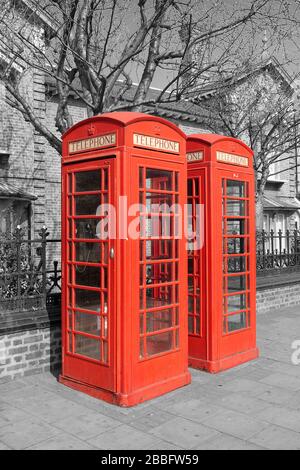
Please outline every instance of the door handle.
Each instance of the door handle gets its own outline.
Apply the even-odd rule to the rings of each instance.
[[[114,259],[115,255],[115,251],[114,248],[111,248],[110,251],[110,258],[113,259]]]

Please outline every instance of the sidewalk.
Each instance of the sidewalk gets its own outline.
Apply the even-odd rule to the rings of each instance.
[[[258,316],[258,345],[261,350],[261,357],[256,361],[215,376],[199,371],[191,370],[193,381],[191,385],[131,409],[123,409],[110,405],[74,391],[59,384],[51,374],[36,375],[25,379],[0,385],[0,450],[11,449],[191,449],[300,449],[300,366],[291,365],[292,342],[300,339],[300,306]]]

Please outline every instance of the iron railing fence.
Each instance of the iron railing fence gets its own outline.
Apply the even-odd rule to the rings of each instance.
[[[17,229],[11,238],[0,238],[0,321],[1,316],[10,312],[35,311],[45,309],[56,309],[60,307],[61,297],[60,293],[61,269],[60,264],[57,260],[60,256],[60,249],[61,239],[49,239],[49,233],[45,227],[39,233],[39,237],[35,239],[25,239],[25,232],[21,229]],[[296,230],[276,233],[272,230],[269,234],[263,230],[257,233],[257,271],[258,275],[295,271],[300,271],[300,230]],[[241,269],[237,265],[236,270]]]
[[[300,230],[288,230],[284,232],[280,230],[276,233],[272,229],[269,233],[264,230],[257,232],[257,274],[262,275],[265,273],[274,273],[282,271],[289,272],[300,270]]]
[[[58,261],[52,261],[53,245],[60,244],[60,240],[48,239],[49,234],[46,228],[41,229],[36,239],[29,239],[25,238],[25,231],[18,227],[12,237],[0,237],[0,314],[6,314],[10,312],[35,311],[45,309],[47,306],[52,307],[59,306],[60,300],[60,286],[61,272]]]

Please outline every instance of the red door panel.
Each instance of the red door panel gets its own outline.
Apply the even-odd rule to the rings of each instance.
[[[113,261],[111,254],[114,247],[114,240],[105,237],[103,230],[108,226],[104,223],[112,215],[102,211],[103,204],[114,204],[113,185],[115,159],[110,160],[73,165],[64,168],[64,178],[66,224],[63,228],[66,242],[63,248],[64,277],[63,282],[64,316],[64,348],[65,352],[64,367],[64,375],[96,387],[102,387],[109,390],[115,390],[114,327],[115,321],[114,314],[115,308],[113,300]]]

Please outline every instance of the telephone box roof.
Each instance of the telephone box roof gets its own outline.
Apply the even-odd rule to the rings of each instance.
[[[253,153],[253,150],[241,140],[233,137],[215,134],[192,134],[188,136],[187,135],[188,139],[191,139],[200,140],[205,143],[212,146],[213,145],[222,141],[232,141],[238,143],[248,150],[249,151]]]
[[[159,122],[175,130],[179,134],[183,137],[186,137],[183,131],[177,126],[171,122],[165,119],[159,117],[137,112],[113,112],[109,113],[105,113],[97,115],[79,122],[66,131],[67,132],[63,135],[64,139],[70,132],[79,127],[83,125],[97,121],[105,120],[115,122],[120,124],[125,127],[136,122],[143,121],[154,121]]]

